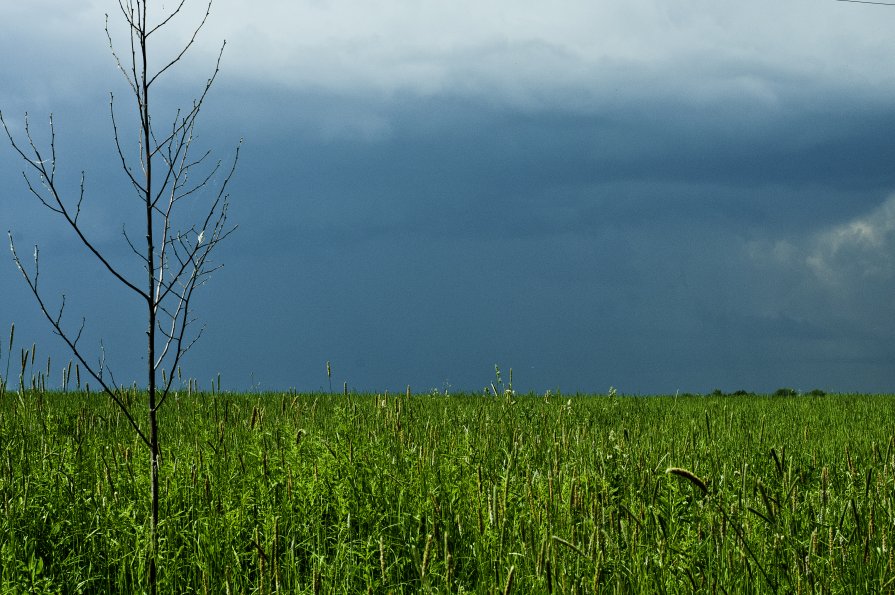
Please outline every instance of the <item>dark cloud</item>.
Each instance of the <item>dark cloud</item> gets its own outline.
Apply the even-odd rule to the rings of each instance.
[[[257,251],[244,246],[249,255],[271,261],[271,270],[287,270],[295,285],[280,281],[281,292],[315,296],[295,300],[309,309],[283,310],[274,326],[308,330],[295,363],[312,379],[324,359],[360,362],[353,375],[361,386],[393,387],[396,374],[414,383],[473,388],[486,381],[492,361],[515,366],[522,387],[603,390],[611,383],[633,391],[700,390],[738,385],[769,390],[783,384],[883,391],[888,381],[879,366],[881,344],[851,326],[830,322],[829,296],[815,286],[810,270],[757,260],[753,248],[783,239],[807,244],[820,231],[864,213],[888,194],[888,136],[869,122],[888,122],[892,114],[859,103],[827,106],[830,118],[770,111],[760,123],[764,134],[723,136],[718,112],[733,120],[723,105],[681,126],[677,110],[654,106],[648,120],[621,114],[594,115],[509,113],[483,105],[430,99],[372,106],[388,124],[389,135],[376,140],[320,139],[296,129],[292,149],[282,156],[257,146],[259,165],[242,183],[265,190],[270,172],[290,173],[292,192],[265,196],[272,208],[254,209],[246,225],[266,229]],[[863,113],[849,128],[831,116],[849,110]],[[859,172],[842,165],[830,172],[835,146]],[[867,287],[868,302],[886,300],[886,287]],[[850,360],[854,374],[834,378],[828,370],[845,370]],[[269,378],[286,364],[272,364]]]
[[[327,387],[324,362],[332,360],[337,380],[359,389],[444,388],[479,389],[492,380],[494,363],[513,368],[518,389],[603,391],[612,385],[629,392],[772,389],[786,385],[834,390],[887,390],[892,386],[891,355],[891,234],[886,198],[895,187],[891,168],[895,109],[839,94],[807,102],[795,97],[772,104],[721,101],[698,104],[644,99],[602,110],[524,109],[448,95],[351,96],[226,87],[209,105],[201,140],[226,154],[238,133],[248,140],[234,188],[234,217],[241,229],[220,255],[226,267],[211,281],[199,304],[209,325],[204,341],[186,363],[203,382],[220,371],[231,388]],[[71,252],[55,269],[55,289],[80,288],[80,306],[123,354],[140,341],[139,306],[95,290],[105,284],[102,275],[76,276],[78,252]],[[95,165],[99,203],[95,231],[116,242],[121,229],[109,227],[113,164]],[[26,297],[16,289],[0,305],[35,335],[42,333]],[[41,235],[28,220],[38,211],[5,208],[7,225]],[[847,233],[863,224],[877,231],[876,244]],[[119,377],[137,377],[136,358],[123,362]],[[98,152],[103,133],[91,136],[84,154]],[[4,287],[18,282],[10,265],[2,274]],[[15,180],[8,162],[1,166],[4,180]]]

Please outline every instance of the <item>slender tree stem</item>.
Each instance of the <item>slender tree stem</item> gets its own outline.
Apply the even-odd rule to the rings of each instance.
[[[153,158],[149,95],[148,32],[147,8],[148,0],[137,6],[142,9],[141,21],[139,29],[139,44],[142,66],[140,73],[140,104],[143,160],[145,179],[143,186],[146,218],[146,257],[148,277],[147,284],[147,356],[149,445],[150,455],[151,547],[149,566],[149,585],[151,595],[157,595],[157,574],[159,507],[159,446],[156,392],[155,336],[157,311],[156,270],[154,235],[153,186]]]

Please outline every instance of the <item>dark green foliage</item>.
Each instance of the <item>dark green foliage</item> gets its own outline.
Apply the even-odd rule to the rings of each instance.
[[[777,389],[774,393],[774,396],[779,397],[790,397],[797,396],[799,392],[794,389],[785,387]]]
[[[895,587],[892,553],[895,536],[895,397],[831,395],[823,399],[733,398],[724,396],[631,398],[515,396],[513,400],[473,396],[293,395],[194,394],[171,397],[160,420],[168,440],[163,456],[160,593],[373,593],[459,592],[572,593],[614,592],[825,593],[886,592]],[[144,589],[150,520],[143,452],[117,409],[102,396],[26,392],[0,399],[0,593],[138,593]]]

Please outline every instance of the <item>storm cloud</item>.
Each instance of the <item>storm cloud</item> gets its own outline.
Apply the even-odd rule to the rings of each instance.
[[[218,0],[196,52],[160,93],[168,110],[187,100],[203,80],[221,40],[228,40],[221,77],[200,123],[201,140],[225,158],[241,135],[248,141],[233,189],[233,217],[241,229],[220,255],[225,265],[204,293],[200,309],[208,328],[185,370],[203,381],[222,371],[229,387],[318,389],[326,384],[324,362],[332,361],[335,378],[361,390],[446,388],[477,391],[493,379],[493,364],[512,368],[520,390],[658,392],[821,387],[833,391],[890,391],[893,383],[895,204],[893,77],[890,9],[831,2],[723,4],[704,2],[565,3],[563,11],[532,2],[378,3],[375,9],[346,2],[269,2],[250,11],[232,0]],[[121,258],[121,175],[115,171],[108,119],[108,94],[124,84],[104,46],[103,12],[118,8],[94,1],[76,9],[51,0],[0,9],[3,21],[21,23],[0,42],[5,55],[23,56],[0,69],[0,104],[7,118],[55,112],[65,172],[74,184],[81,169],[88,170],[90,231]],[[89,316],[91,340],[103,339],[123,377],[139,378],[140,308],[126,304],[59,226],[27,196],[12,151],[2,153],[0,217],[22,245],[41,242],[49,290],[81,295],[73,302]],[[0,323],[16,321],[19,333],[62,358],[64,353],[37,315],[11,262],[0,268]],[[183,36],[194,14],[176,23]]]

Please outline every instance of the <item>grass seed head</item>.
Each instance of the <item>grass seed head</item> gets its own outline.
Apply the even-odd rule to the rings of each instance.
[[[426,541],[421,565],[421,579],[424,580],[426,576],[430,559],[431,545],[432,543],[433,535],[428,533]]]
[[[671,474],[686,479],[692,484],[700,489],[705,495],[709,492],[705,482],[693,473],[686,469],[675,467],[671,467],[666,470],[666,473]]]

